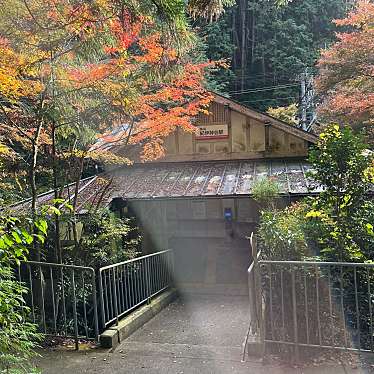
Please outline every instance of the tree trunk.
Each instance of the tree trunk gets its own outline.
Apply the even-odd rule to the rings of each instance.
[[[52,123],[52,164],[53,180],[54,196],[55,200],[59,199],[60,197],[58,182],[57,162],[56,141],[56,127],[54,123]],[[55,261],[58,263],[62,263],[62,254],[60,234],[60,219],[59,215],[55,214]],[[60,203],[56,202],[54,204],[55,208],[59,208]]]
[[[36,221],[37,213],[36,202],[37,204],[36,172],[37,160],[39,146],[39,141],[41,132],[43,125],[42,121],[38,124],[32,143],[32,159],[30,167],[30,176],[29,174],[30,179],[31,195],[31,210],[33,226],[33,233],[36,234],[37,230],[34,223]],[[34,252],[32,256],[36,261],[41,261],[41,252],[36,240],[33,240],[33,246]]]
[[[79,249],[79,244],[77,227],[76,222],[76,210],[78,199],[79,187],[83,170],[84,162],[84,157],[83,157],[79,159],[78,163],[78,171],[77,178],[75,184],[73,202],[72,207],[73,205],[73,222],[72,226],[73,230],[73,236],[74,244],[76,251],[76,253]]]
[[[255,56],[255,40],[256,36],[255,31],[255,12],[253,7],[252,6],[251,17],[251,70],[255,69],[254,68]]]
[[[246,27],[246,22],[247,4],[247,0],[241,0],[239,8],[240,13],[241,29],[241,83],[241,91],[245,90],[244,89],[245,82],[246,62],[246,38],[247,40],[246,34],[247,36]]]
[[[238,48],[239,44],[238,35],[236,27],[236,13],[238,8],[237,8],[232,11],[232,42],[235,47],[234,51],[233,52],[233,58],[232,63],[233,71],[236,73],[239,66],[238,61]],[[238,81],[239,80],[235,79],[234,90],[237,91],[238,89]]]

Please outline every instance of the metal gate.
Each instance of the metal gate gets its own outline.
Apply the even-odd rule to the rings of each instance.
[[[374,271],[374,264],[356,263],[292,261],[271,261],[259,260],[259,255],[256,250],[256,243],[252,241],[253,256],[254,260],[248,271],[249,281],[250,311],[250,326],[244,348],[246,348],[249,335],[256,336],[263,347],[263,352],[282,349],[287,350],[292,349],[297,360],[300,353],[312,349],[326,349],[365,352],[374,352],[373,331]]]

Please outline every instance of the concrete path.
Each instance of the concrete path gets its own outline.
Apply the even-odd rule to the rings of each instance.
[[[179,299],[170,305],[126,340],[113,352],[101,350],[95,350],[87,352],[49,352],[39,361],[39,365],[46,374],[112,373],[199,374],[224,374],[228,373],[239,374],[245,373],[258,374],[291,374],[326,373],[330,374],[357,373],[366,373],[360,369],[347,371],[343,366],[322,367],[309,369],[303,369],[266,365],[254,360],[241,363],[241,346],[248,323],[247,300],[241,297],[195,296]]]

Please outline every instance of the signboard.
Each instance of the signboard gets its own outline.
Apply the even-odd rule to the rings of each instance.
[[[229,137],[228,130],[228,125],[226,124],[221,124],[219,125],[198,126],[198,132],[196,136],[197,141],[198,140],[220,139],[226,139]]]

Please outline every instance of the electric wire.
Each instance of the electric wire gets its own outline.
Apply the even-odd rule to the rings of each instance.
[[[259,88],[242,90],[238,91],[228,91],[228,93],[233,94],[238,94],[253,93],[267,91],[272,91],[272,90],[288,88],[299,86],[298,82],[293,84],[286,84],[282,85],[270,86]]]

